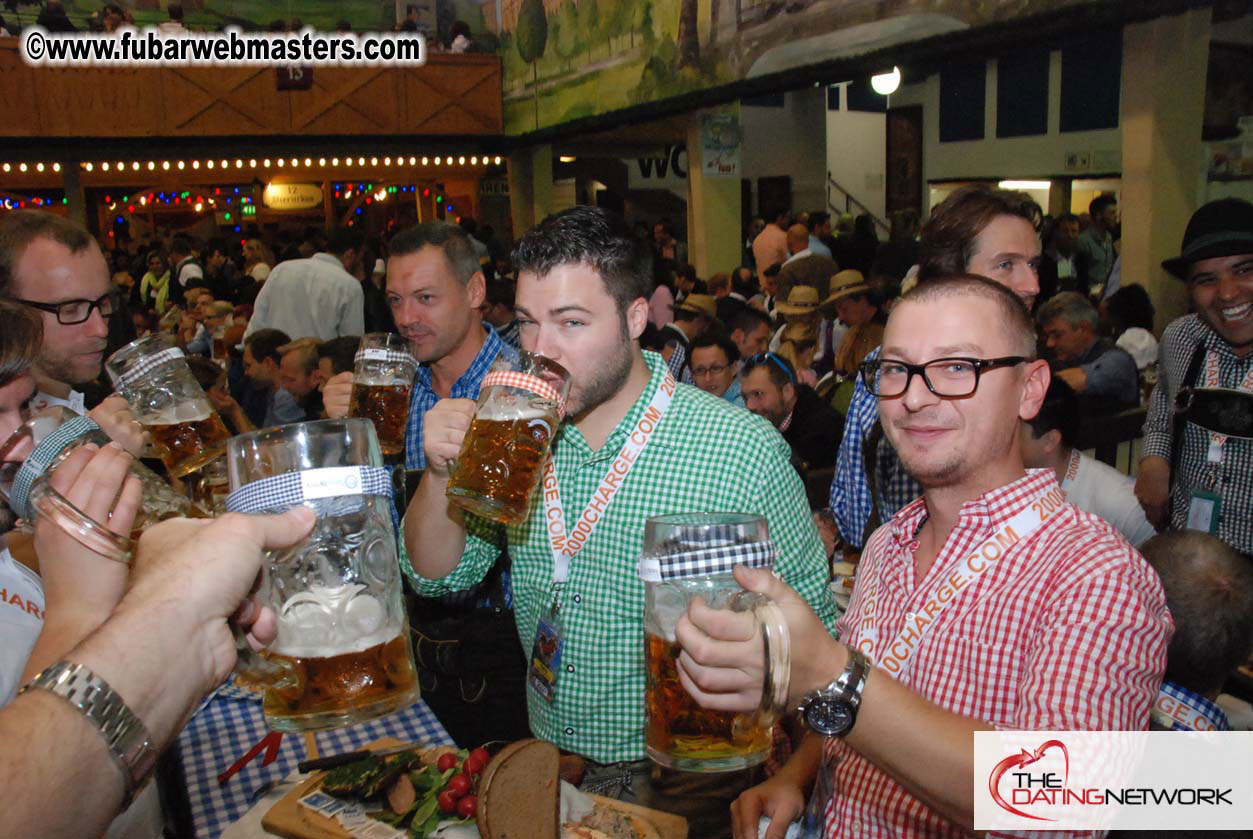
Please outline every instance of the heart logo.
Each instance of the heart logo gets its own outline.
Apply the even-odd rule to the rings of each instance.
[[[1003,798],[999,790],[1000,779],[1012,769],[1028,766],[1040,760],[1049,748],[1058,748],[1062,753],[1065,766],[1063,788],[1068,784],[1069,766],[1069,756],[1065,744],[1059,740],[1053,739],[1042,742],[1033,753],[1023,748],[1019,754],[1009,756],[998,763],[994,768],[989,779],[989,791],[994,801],[1005,810],[1017,816],[1034,820],[1053,821],[1056,820],[1030,814],[1017,809]]]

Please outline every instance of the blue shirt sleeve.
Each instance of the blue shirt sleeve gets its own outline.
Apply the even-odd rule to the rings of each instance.
[[[863,443],[878,415],[876,398],[866,388],[858,375],[846,420],[832,484],[829,503],[836,523],[844,542],[860,547],[866,525],[872,512],[872,501],[864,470]],[[876,347],[864,360],[878,360],[880,349]]]

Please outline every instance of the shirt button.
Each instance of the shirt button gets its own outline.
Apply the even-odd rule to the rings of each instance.
[[[566,727],[563,732],[567,735],[574,735],[575,731],[572,727]]]
[[[575,667],[571,664],[567,664],[566,668],[568,673],[569,672],[571,673],[575,672]]]
[[[580,594],[575,594],[573,597],[573,602],[577,604],[580,604],[582,599]]]

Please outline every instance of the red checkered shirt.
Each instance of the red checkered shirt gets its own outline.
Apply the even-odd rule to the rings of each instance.
[[[1173,625],[1158,578],[1141,556],[1106,522],[1067,504],[953,599],[923,638],[900,682],[951,712],[1009,730],[1139,730],[1147,728],[1151,706],[1162,680]],[[918,610],[958,563],[1037,495],[1057,485],[1052,470],[1032,470],[1026,476],[963,505],[957,523],[921,584],[915,580],[916,535],[928,515],[923,498],[911,503],[872,535],[864,552],[850,606],[836,627],[842,641],[854,646],[862,637],[856,618],[876,574],[880,575],[875,613],[879,653],[901,632],[907,616]],[[955,824],[928,808],[842,741],[828,741],[836,762],[833,799],[826,812],[826,837],[958,837],[966,834]],[[880,669],[871,678],[892,678]]]

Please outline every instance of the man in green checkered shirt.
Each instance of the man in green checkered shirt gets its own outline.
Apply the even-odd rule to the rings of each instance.
[[[729,803],[753,775],[696,776],[650,768],[645,760],[644,585],[636,572],[647,517],[684,511],[731,511],[764,514],[780,556],[775,568],[833,629],[834,619],[825,556],[785,441],[768,422],[691,386],[679,385],[669,408],[586,543],[571,560],[568,582],[554,587],[554,560],[541,493],[534,494],[529,519],[504,531],[511,557],[515,614],[523,648],[530,650],[538,623],[558,597],[564,643],[552,702],[528,687],[529,716],[533,733],[591,761],[590,778],[613,776],[632,779],[608,793],[684,813],[705,837],[729,832]],[[523,348],[556,360],[572,374],[566,417],[551,446],[568,535],[664,380],[667,366],[660,356],[640,351],[637,341],[647,322],[651,271],[647,251],[617,217],[597,208],[577,207],[547,219],[520,241],[516,257],[519,273],[516,308]],[[471,400],[442,400],[425,416],[427,470],[404,519],[410,578],[419,594],[434,596],[468,588],[480,581],[498,556],[500,530],[447,504],[448,464],[457,454],[476,407]]]

